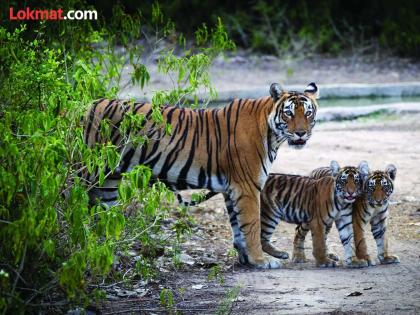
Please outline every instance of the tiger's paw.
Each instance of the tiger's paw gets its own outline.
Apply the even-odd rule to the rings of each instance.
[[[328,253],[327,257],[333,260],[338,262],[340,259],[338,255],[332,252]]]
[[[337,267],[337,263],[336,261],[329,258],[324,259],[326,260],[317,261],[316,266],[322,268],[332,268]]]
[[[344,261],[344,267],[349,268],[361,268],[368,267],[369,265],[367,260],[363,259],[358,259],[357,257],[353,257]]]
[[[283,266],[282,262],[275,258],[269,257],[264,257],[261,259],[259,259],[255,261],[255,262],[249,259],[248,265],[253,268],[262,269],[278,269],[282,267],[284,267]]]
[[[248,255],[244,252],[239,252],[239,262],[243,265],[250,266],[248,267],[259,269],[277,269],[283,267],[283,266],[282,262],[275,258],[262,256],[256,259],[254,259],[249,255]]]
[[[305,254],[302,250],[302,252],[294,252],[293,254],[292,261],[295,263],[304,263],[308,261],[306,258]]]
[[[263,251],[268,254],[274,257],[281,259],[287,259],[289,258],[289,254],[287,252],[283,251],[281,251],[277,249],[269,243],[263,243],[262,246]]]
[[[369,255],[366,255],[361,257],[356,257],[359,259],[366,260],[368,264],[368,266],[376,266],[376,260]]]
[[[398,256],[394,255],[389,255],[387,256],[378,256],[379,260],[381,264],[395,264],[400,263],[400,260]]]

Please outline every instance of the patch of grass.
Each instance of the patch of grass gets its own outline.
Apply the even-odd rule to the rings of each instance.
[[[238,285],[228,290],[227,290],[226,294],[224,298],[219,305],[218,309],[216,313],[217,315],[221,315],[230,314],[235,300],[238,296],[240,292],[242,286]]]

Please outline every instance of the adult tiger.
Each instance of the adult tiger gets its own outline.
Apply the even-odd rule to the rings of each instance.
[[[397,169],[393,164],[389,164],[384,171],[377,170],[370,173],[365,182],[364,187],[364,193],[356,201],[353,208],[353,220],[356,250],[357,257],[367,260],[370,265],[376,265],[375,259],[368,254],[365,237],[365,230],[369,221],[372,229],[371,230],[377,246],[377,256],[381,264],[390,264],[401,262],[398,256],[390,254],[388,248],[388,239],[386,234],[387,226],[389,199],[393,192]]]
[[[344,264],[349,267],[362,267],[367,266],[367,262],[356,258],[354,253],[353,240],[353,230],[351,224],[351,212],[352,204],[361,191],[362,183],[359,172],[355,167],[340,168],[337,162],[332,161],[330,171],[333,176],[328,176],[317,179],[303,176],[279,174],[270,174],[261,195],[261,223],[262,227],[261,234],[262,247],[264,251],[273,256],[280,258],[288,258],[287,253],[278,250],[271,245],[270,240],[273,233],[280,220],[290,223],[300,224],[297,229],[294,242],[293,261],[298,262],[305,261],[304,246],[304,237],[311,229],[313,242],[313,252],[317,265],[321,267],[336,267],[336,261],[328,256],[328,249],[326,243],[327,234],[334,220],[338,222],[340,237],[345,250]]]
[[[223,192],[231,222],[234,238],[234,247],[238,250],[240,262],[261,268],[280,268],[280,261],[264,257],[261,247],[259,201],[261,191],[280,145],[287,140],[288,144],[296,148],[302,148],[310,137],[315,121],[318,89],[315,83],[310,83],[303,93],[282,91],[278,84],[271,84],[270,89],[271,96],[258,99],[239,99],[220,109],[202,109],[196,110],[168,106],[161,109],[164,122],[171,126],[172,133],[166,133],[164,127],[151,121],[152,105],[147,103],[135,103],[131,105],[127,102],[103,99],[96,101],[87,114],[84,134],[86,145],[91,146],[103,141],[101,133],[101,121],[106,119],[112,123],[111,137],[112,143],[118,146],[130,135],[121,135],[118,127],[128,112],[146,117],[141,130],[131,131],[146,136],[150,139],[142,145],[126,144],[121,149],[121,162],[118,168],[118,174],[112,174],[101,187],[90,190],[91,199],[100,199],[106,203],[116,202],[117,194],[117,187],[120,180],[119,174],[130,171],[135,165],[144,164],[151,168],[154,177],[165,183],[174,190],[205,188],[213,192]],[[92,173],[90,181],[95,180]]]

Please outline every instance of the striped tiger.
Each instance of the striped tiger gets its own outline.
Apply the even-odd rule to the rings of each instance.
[[[390,254],[388,248],[388,241],[386,233],[387,227],[387,220],[389,213],[389,199],[393,192],[397,169],[393,164],[389,164],[384,171],[377,170],[370,173],[364,184],[364,193],[356,201],[353,207],[353,221],[356,251],[357,257],[367,260],[370,265],[376,265],[375,259],[368,254],[365,237],[365,229],[369,221],[371,226],[371,231],[376,242],[377,248],[377,255],[378,259],[381,264],[388,264],[399,263],[400,260],[398,256]]]
[[[160,108],[164,124],[157,124],[152,119],[152,105],[148,103],[131,102],[103,99],[96,101],[86,115],[84,137],[86,144],[91,147],[98,143],[106,142],[101,132],[101,122],[105,120],[110,121],[112,125],[110,138],[113,144],[120,148],[121,160],[118,171],[106,178],[103,185],[90,190],[91,199],[111,205],[116,202],[121,174],[129,171],[135,166],[141,164],[149,166],[154,178],[164,183],[173,190],[194,189],[206,188],[211,192],[223,192],[234,235],[234,247],[238,250],[240,262],[258,268],[279,268],[281,264],[278,260],[264,256],[261,248],[260,229],[259,196],[280,145],[286,141],[291,147],[302,148],[311,136],[317,110],[317,101],[318,89],[315,83],[309,83],[304,92],[284,91],[274,82],[270,87],[270,96],[257,99],[236,99],[224,108],[214,109],[192,109],[167,106]],[[135,135],[146,136],[149,140],[142,145],[124,144],[125,139],[130,139],[130,132],[122,135],[118,127],[128,112],[144,117],[142,129],[130,131]],[[86,176],[89,183],[96,182],[97,173]],[[166,132],[165,123],[170,125],[171,133]]]
[[[361,176],[356,168],[352,167],[340,168],[337,162],[333,161],[331,165],[331,171],[333,175],[316,179],[304,176],[279,174],[270,174],[265,186],[261,194],[261,238],[263,251],[275,257],[282,258],[287,258],[288,254],[275,248],[270,242],[271,237],[280,220],[290,223],[299,224],[294,240],[293,261],[298,262],[305,261],[304,246],[304,237],[309,230],[311,230],[313,242],[313,253],[318,267],[335,267],[338,263],[329,257],[326,242],[326,234],[335,220],[339,220],[340,224],[339,232],[345,251],[345,266],[360,267],[367,266],[367,262],[356,258],[354,254],[352,225],[347,218],[351,212],[352,204],[361,190],[362,185]]]

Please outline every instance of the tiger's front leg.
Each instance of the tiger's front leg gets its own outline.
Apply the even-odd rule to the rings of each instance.
[[[234,238],[234,248],[238,251],[240,263],[249,265],[257,268],[270,269],[281,268],[281,263],[278,259],[264,257],[262,249],[260,235],[261,231],[259,202],[259,192],[257,191],[253,196],[243,195],[239,198],[225,197],[225,199]]]
[[[388,249],[388,240],[385,233],[386,233],[387,223],[387,218],[386,214],[382,215],[375,216],[371,221],[371,230],[377,245],[377,256],[381,264],[390,264],[399,263],[400,261],[399,256],[389,254]]]
[[[307,261],[304,250],[304,244],[306,236],[310,229],[309,225],[307,224],[301,224],[296,227],[295,237],[293,243],[294,247],[293,248],[292,261],[296,263],[303,263]]]
[[[351,206],[347,213],[343,213],[335,222],[339,233],[340,239],[344,248],[344,266],[350,268],[360,268],[368,266],[368,262],[363,259],[358,259],[355,254],[354,241],[353,227],[352,220],[352,209]]]
[[[318,224],[319,220],[315,219],[311,223],[311,229],[313,244],[313,256],[315,257],[317,266],[322,268],[329,267],[336,267],[338,262],[328,257],[327,253],[326,238],[326,227],[322,224]]]
[[[360,204],[357,199],[353,207],[353,221],[354,240],[357,259],[361,259],[366,260],[369,266],[373,266],[376,265],[375,259],[371,257],[368,253],[367,246],[365,238],[365,232],[366,226],[363,216],[367,211],[365,206],[361,202]]]

